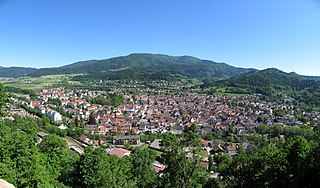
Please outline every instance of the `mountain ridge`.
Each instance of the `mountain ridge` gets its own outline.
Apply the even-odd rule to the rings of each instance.
[[[280,96],[288,96],[292,97],[298,101],[303,106],[320,107],[320,101],[319,99],[320,95],[320,80],[315,77],[307,77],[293,72],[287,73],[275,68],[267,69],[251,72],[246,73],[227,79],[215,82],[211,86],[217,89],[220,88],[224,88],[227,93],[254,94],[260,94],[276,98]]]
[[[234,83],[249,85],[259,86],[267,84],[270,85],[280,85],[284,86],[288,85],[291,87],[305,87],[300,85],[304,85],[303,83],[307,82],[311,82],[312,79],[308,79],[294,72],[288,73],[285,72],[275,68],[267,68],[269,69],[260,70],[247,73],[228,79],[225,81],[230,81]]]
[[[16,66],[8,67],[4,67],[0,66],[0,77],[12,77],[17,78],[15,77],[20,77],[28,75],[33,72],[39,69],[36,68],[26,67],[14,67]]]
[[[58,67],[46,68],[12,67],[4,67],[0,66],[0,77],[12,77],[31,76],[36,77],[44,75],[61,74],[76,74],[74,73],[87,74],[84,76],[78,76],[77,79],[136,79],[134,78],[143,79],[144,74],[151,78],[158,79],[174,79],[174,75],[178,75],[199,79],[205,83],[207,82],[212,83],[219,80],[232,79],[237,80],[248,81],[247,77],[253,76],[257,81],[255,83],[260,84],[259,81],[263,75],[269,77],[263,73],[273,70],[273,74],[277,73],[276,68],[271,68],[260,70],[249,68],[234,67],[225,63],[219,63],[209,60],[205,60],[195,57],[187,55],[179,56],[173,56],[162,54],[140,53],[132,53],[132,54],[104,59],[99,60],[95,59],[80,61],[62,66]],[[281,71],[291,78],[299,82],[300,79],[316,80],[320,80],[320,76],[309,76],[299,75],[295,72],[287,73]],[[287,79],[286,84],[287,82],[291,87],[293,84]],[[274,80],[272,76],[267,83],[271,80]]]
[[[103,79],[117,78],[114,72],[117,72],[119,75],[128,74],[126,70],[130,69],[134,71],[138,70],[142,72],[149,72],[154,74],[173,75],[171,74],[185,76],[202,80],[208,79],[213,80],[218,80],[232,77],[240,74],[244,72],[248,72],[255,69],[249,69],[234,67],[224,63],[219,63],[209,60],[203,60],[190,56],[172,56],[161,54],[138,53],[134,53],[126,56],[122,56],[99,60],[93,60],[77,62],[57,68],[45,68],[36,70],[29,75],[34,77],[53,74],[64,74],[77,73],[88,74],[87,77],[91,76],[95,78],[99,77]],[[136,76],[130,76],[133,78]]]

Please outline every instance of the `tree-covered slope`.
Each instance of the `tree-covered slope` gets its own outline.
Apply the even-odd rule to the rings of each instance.
[[[24,76],[30,74],[38,69],[35,68],[31,68],[19,67],[0,67],[0,77],[19,77]]]
[[[304,78],[309,79],[320,80],[320,76],[303,76]]]
[[[250,86],[258,87],[269,86],[279,86],[290,87],[296,89],[303,89],[310,86],[315,83],[315,80],[310,79],[306,79],[306,78],[295,73],[286,73],[280,70],[273,68],[269,68],[271,69],[266,69],[264,70],[251,72],[234,77],[221,82],[228,85],[233,86],[239,85]]]
[[[216,88],[225,88],[226,92],[234,93],[253,94],[257,93],[277,98],[280,94],[284,94],[292,97],[302,106],[314,107],[319,108],[320,106],[320,81],[316,79],[311,79],[307,77],[299,75],[295,73],[286,73],[274,68],[270,68],[272,69],[268,69],[246,73],[240,75],[232,78],[216,82],[212,85]]]
[[[144,77],[146,71],[155,75],[160,74],[164,76],[168,76],[172,74],[177,74],[202,80],[208,79],[213,80],[217,80],[238,75],[244,72],[252,71],[252,69],[237,68],[223,63],[218,63],[207,60],[203,60],[189,56],[172,56],[156,54],[132,54],[130,55],[101,60],[93,60],[74,63],[63,67],[40,69],[29,75],[34,76],[38,76],[54,74],[81,73],[88,74],[87,77],[106,79],[121,78],[122,74],[125,78],[129,72],[130,78],[140,77]]]

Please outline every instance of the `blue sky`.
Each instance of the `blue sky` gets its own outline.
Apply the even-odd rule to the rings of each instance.
[[[294,71],[300,74],[320,76],[320,0],[192,0],[45,0],[0,0],[0,66],[54,67],[69,64],[80,60],[101,59],[140,52],[158,53],[172,55],[189,55],[218,62],[224,62],[234,66],[243,67],[249,67],[261,69],[275,67],[288,72]]]

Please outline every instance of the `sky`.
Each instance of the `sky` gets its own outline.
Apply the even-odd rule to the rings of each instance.
[[[103,59],[135,53],[148,53],[165,54],[178,56],[187,55],[229,64],[233,66],[262,69],[274,67],[287,72],[295,72],[305,75],[315,75],[320,76],[320,0],[198,0],[58,0],[0,0],[0,66],[47,67],[56,67],[79,61],[93,59]]]

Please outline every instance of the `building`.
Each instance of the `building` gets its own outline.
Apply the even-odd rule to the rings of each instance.
[[[62,121],[62,115],[58,112],[55,111],[51,109],[46,109],[45,113],[54,123],[58,123]]]
[[[157,161],[154,161],[153,166],[153,167],[158,175],[160,173],[166,168],[165,165],[162,164]]]
[[[38,132],[38,136],[41,138],[45,138],[43,137],[50,135],[44,132]]]
[[[112,149],[108,151],[107,149],[107,153],[110,155],[116,155],[118,157],[122,157],[130,155],[131,151],[121,148],[112,148]]]
[[[153,149],[160,150],[162,149],[161,144],[161,139],[155,139],[150,145],[149,147]]]
[[[138,135],[133,135],[129,136],[114,136],[113,139],[113,144],[122,145],[128,144],[135,145],[139,145],[141,141],[140,140],[140,136]]]

